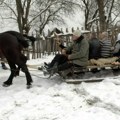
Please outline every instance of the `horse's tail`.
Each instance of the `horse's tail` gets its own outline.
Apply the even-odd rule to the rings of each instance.
[[[25,48],[27,48],[29,45],[27,41],[26,41],[21,33],[14,31],[8,31],[4,33],[8,33],[16,37],[19,43]]]

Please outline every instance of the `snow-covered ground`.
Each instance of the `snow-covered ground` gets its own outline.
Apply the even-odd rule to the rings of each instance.
[[[62,82],[59,76],[54,76],[54,77],[50,79],[46,79],[42,78],[43,76],[42,72],[38,71],[37,69],[33,69],[29,68],[34,82],[33,83],[33,87],[30,89],[26,89],[26,80],[24,74],[21,72],[19,77],[17,77],[13,80],[13,84],[9,87],[4,87],[3,88],[2,83],[7,79],[10,72],[9,70],[2,70],[0,66],[0,120],[120,120],[120,76],[117,77],[119,78],[114,79],[110,78],[110,77],[101,82],[88,83],[74,84],[68,84],[64,82]],[[50,61],[52,57],[48,57],[44,58],[35,60],[30,60],[27,64],[35,64],[39,65],[44,63],[42,62],[46,61],[48,62]]]

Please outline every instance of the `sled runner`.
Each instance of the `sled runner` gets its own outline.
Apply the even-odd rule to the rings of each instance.
[[[105,79],[103,78],[116,76],[120,75],[120,65],[116,65],[108,64],[107,65],[99,66],[95,65],[84,67],[80,68],[82,67],[73,67],[72,69],[68,69],[63,71],[60,71],[57,73],[60,77],[61,75],[61,79],[66,82],[69,83],[77,84],[83,82],[99,82],[103,80]],[[49,77],[53,76],[52,74],[51,76],[44,68],[44,67],[39,65],[39,67],[38,67],[34,65],[30,66],[31,65],[27,65],[30,67],[34,68],[34,67],[43,72],[43,73],[46,79],[47,78],[51,78]],[[55,74],[56,75],[55,73],[54,76]]]
[[[90,78],[86,79],[66,79],[65,82],[73,84],[78,84],[82,82],[99,82],[105,79],[103,78]]]

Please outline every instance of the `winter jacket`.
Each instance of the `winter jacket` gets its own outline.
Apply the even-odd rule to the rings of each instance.
[[[101,57],[104,58],[106,58],[111,57],[112,53],[111,49],[112,45],[111,46],[111,41],[106,38],[104,38],[104,39],[100,41],[101,46],[101,50],[100,54],[101,52]]]
[[[81,66],[86,66],[88,62],[89,52],[89,44],[87,40],[79,38],[79,39],[75,41],[67,48],[67,52],[70,52],[71,50],[70,59],[73,63],[74,64]]]
[[[100,41],[96,38],[92,38],[94,39],[89,40],[89,59],[96,59],[100,58]]]
[[[117,40],[114,48],[113,55],[116,56],[120,56],[120,32],[117,37]]]

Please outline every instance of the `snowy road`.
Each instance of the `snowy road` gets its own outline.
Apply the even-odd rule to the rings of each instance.
[[[0,120],[120,120],[120,77],[119,75],[117,79],[107,78],[102,82],[90,83],[83,83],[75,85],[71,84],[67,84],[61,81],[59,77],[55,77],[50,80],[40,78],[39,76],[42,76],[42,72],[36,70],[30,71],[32,75],[33,81],[33,87],[30,89],[26,89],[26,80],[23,73],[20,73],[20,77],[16,77],[13,81],[13,85],[9,87],[2,87],[2,83],[7,79],[9,74],[9,70],[1,70],[0,68]]]

